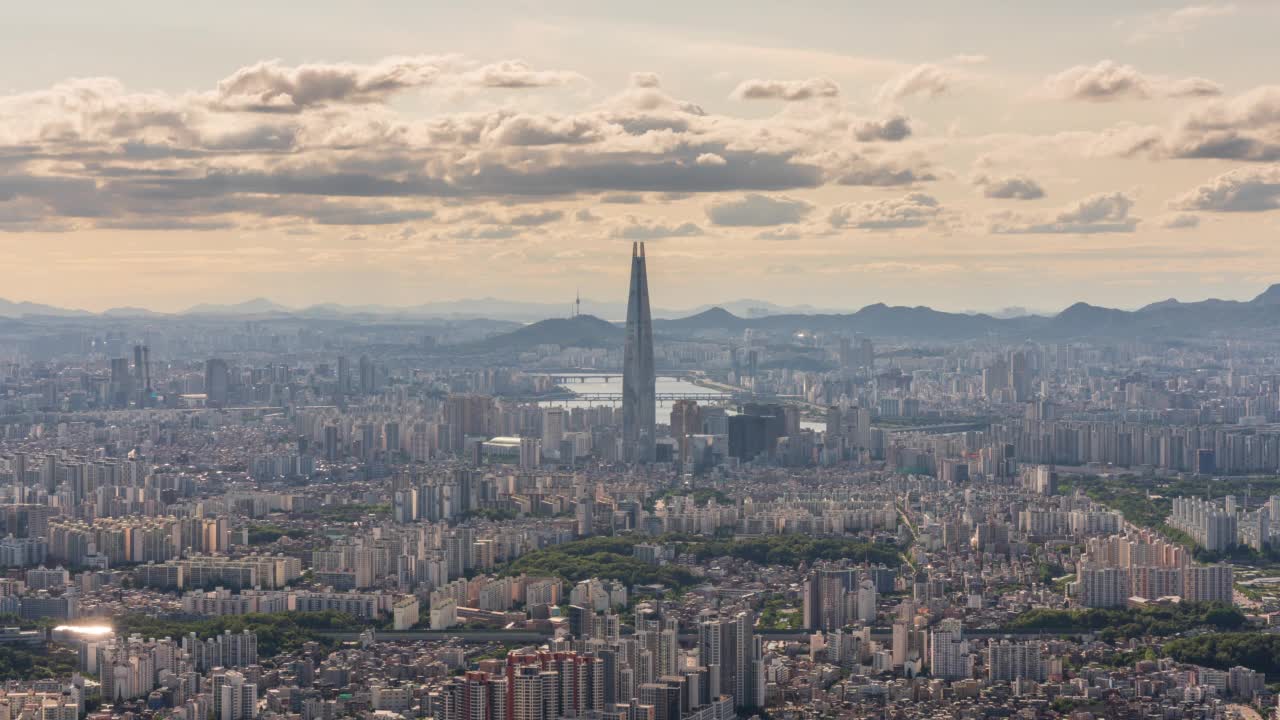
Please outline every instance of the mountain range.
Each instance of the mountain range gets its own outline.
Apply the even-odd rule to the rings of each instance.
[[[889,306],[878,302],[852,313],[782,313],[759,317],[741,317],[719,306],[686,317],[654,320],[654,333],[672,339],[732,339],[750,328],[776,334],[833,333],[862,333],[873,337],[952,340],[992,337],[1007,339],[1064,340],[1093,337],[1145,339],[1169,339],[1206,336],[1216,333],[1280,332],[1280,283],[1249,301],[1210,300],[1186,303],[1170,299],[1132,310],[1106,308],[1079,302],[1054,315],[1014,315],[1002,317],[978,313],[948,313],[924,307]],[[467,351],[518,351],[549,344],[584,347],[614,347],[623,344],[622,326],[587,314],[575,318],[544,320],[461,347]]]
[[[571,314],[576,309],[569,303],[536,303],[487,297],[404,306],[392,306],[377,304],[353,305],[326,303],[297,308],[260,297],[233,304],[198,304],[177,313],[162,313],[139,307],[121,307],[109,309],[98,314],[108,317],[155,317],[171,315],[234,316],[289,314],[307,317],[381,316],[462,319],[479,318],[528,322]],[[718,305],[746,318],[780,314],[801,314],[838,311],[806,305],[784,306],[756,299],[741,299]],[[68,309],[28,302],[11,302],[0,298],[0,317],[93,317],[95,313],[78,309]],[[622,318],[625,314],[625,304],[583,299],[576,313],[608,318]],[[710,309],[710,304],[687,309],[653,309],[654,318],[680,318]]]
[[[1217,333],[1237,334],[1280,333],[1280,283],[1247,301],[1208,300],[1186,303],[1171,298],[1133,310],[1106,308],[1079,302],[1056,314],[1024,314],[1003,311],[997,314],[944,312],[922,306],[912,307],[872,304],[854,312],[825,311],[809,307],[786,307],[748,300],[686,312],[654,311],[656,334],[672,338],[730,339],[751,328],[775,334],[860,332],[874,337],[955,340],[988,337],[1014,339],[1061,340],[1088,337],[1120,337],[1150,339],[1200,337]],[[458,346],[459,350],[480,353],[517,350],[543,345],[610,347],[622,344],[621,325],[584,310],[598,304],[583,302],[584,312],[567,318],[571,308],[552,305],[521,304],[495,299],[428,304],[403,308],[325,304],[295,310],[261,297],[233,305],[201,304],[177,314],[162,314],[139,308],[116,308],[99,314],[32,303],[0,300],[0,318],[65,318],[166,319],[186,316],[324,319],[356,321],[365,316],[409,320],[490,320],[522,323],[513,330],[501,331],[502,322],[492,327],[494,335]]]

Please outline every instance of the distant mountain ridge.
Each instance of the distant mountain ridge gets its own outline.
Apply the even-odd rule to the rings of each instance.
[[[364,315],[381,315],[403,317],[428,317],[460,320],[477,318],[535,322],[549,317],[568,316],[576,310],[571,303],[541,303],[488,297],[400,306],[377,304],[351,305],[329,302],[300,307],[292,307],[261,297],[237,303],[201,303],[177,312],[161,312],[139,307],[116,307],[97,314],[112,317],[195,315],[226,315],[230,316],[288,314],[310,317],[338,317]],[[687,309],[653,308],[654,319],[674,319],[696,314],[715,307],[722,307],[742,317],[834,311],[823,311],[808,305],[784,306],[760,300],[743,299],[717,305],[703,305]],[[96,313],[26,302],[17,303],[0,299],[0,317],[45,316],[92,316]],[[625,302],[612,303],[583,299],[580,307],[576,309],[579,314],[622,320],[625,314]]]
[[[26,302],[14,302],[0,298],[0,317],[18,318],[28,316],[44,316],[67,317],[92,316],[93,314],[87,311],[76,309],[68,309],[36,303]]]
[[[1212,299],[1197,302],[1159,301],[1135,310],[1110,309],[1080,301],[1053,315],[960,313],[939,311],[925,306],[907,307],[876,303],[852,312],[782,312],[746,317],[721,306],[710,306],[684,316],[663,318],[655,313],[654,332],[668,338],[717,338],[725,341],[751,328],[773,333],[864,333],[871,336],[947,340],[988,337],[1058,340],[1086,337],[1158,338],[1199,337],[1218,332],[1280,331],[1280,284],[1274,284],[1247,302]],[[32,303],[0,302],[0,318],[48,317],[137,319],[191,316],[334,318],[369,316],[391,316],[416,322],[430,319],[473,322],[500,318],[477,316],[438,316],[425,311],[440,304],[401,308],[324,304],[296,310],[262,298],[229,305],[200,304],[179,315],[158,314],[139,308],[116,308],[100,315]],[[621,325],[588,312],[574,317],[541,317],[521,327],[456,347],[459,351],[480,352],[528,348],[538,345],[613,347],[621,345],[623,332]],[[756,301],[741,301],[736,307],[760,308]],[[500,309],[509,301],[491,300],[489,309]],[[549,306],[529,304],[530,311],[542,310]],[[461,307],[457,304],[442,304],[453,309]]]

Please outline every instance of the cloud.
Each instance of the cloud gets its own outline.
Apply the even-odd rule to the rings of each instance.
[[[494,141],[502,145],[531,146],[593,143],[603,139],[607,131],[596,119],[583,117],[565,117],[521,114],[502,118],[497,127],[492,129],[490,136]]]
[[[635,205],[645,203],[645,198],[643,195],[634,193],[615,193],[605,195],[600,197],[599,202],[607,204],[614,204]]]
[[[1143,155],[1156,159],[1209,159],[1254,162],[1280,162],[1280,85],[1260,86],[1234,97],[1212,99],[1197,104],[1183,113],[1168,127],[1122,124],[1098,133],[1060,133],[1065,137],[1079,137],[1084,139],[1090,154],[1125,157]]]
[[[912,134],[912,130],[908,117],[901,115],[895,115],[880,119],[872,119],[859,121],[852,126],[853,137],[860,142],[884,141],[895,142],[904,140]]]
[[[514,89],[548,87],[562,85],[585,80],[582,75],[575,72],[556,70],[535,70],[521,60],[506,60],[484,66],[461,75],[464,84],[492,88],[503,88]]]
[[[1200,218],[1196,215],[1183,213],[1173,215],[1163,218],[1159,223],[1160,227],[1166,229],[1193,229],[1199,227],[1200,223]]]
[[[657,73],[651,72],[633,72],[630,76],[630,86],[638,88],[656,88],[660,86],[661,82],[660,77]]]
[[[529,227],[530,226],[538,226],[558,221],[564,218],[564,212],[557,210],[540,210],[542,211],[525,212],[515,214],[509,217],[507,221],[513,225]]]
[[[460,229],[451,233],[448,237],[461,240],[505,240],[517,237],[523,232],[522,228],[507,226],[484,226],[482,227],[469,227]]]
[[[659,220],[644,219],[628,216],[626,224],[614,229],[611,236],[618,239],[634,241],[646,241],[677,237],[690,237],[703,235],[702,229],[691,221],[679,224],[669,224]]]
[[[519,60],[507,60],[480,66],[457,55],[388,57],[371,64],[341,63],[316,63],[288,66],[277,60],[262,61],[239,69],[219,82],[213,97],[213,105],[222,109],[264,112],[296,112],[306,108],[333,103],[380,103],[403,91],[439,85],[459,87],[528,88],[560,85],[583,79],[578,73],[557,70],[540,71]]]
[[[736,199],[711,204],[706,207],[707,218],[713,225],[736,227],[765,227],[795,223],[806,217],[813,209],[813,205],[804,201],[781,196],[775,197],[752,193]]]
[[[912,185],[937,179],[936,175],[926,167],[906,164],[896,161],[877,161],[864,156],[854,156],[838,164],[834,171],[834,179],[839,185],[854,186],[885,187]]]
[[[446,215],[439,219],[443,222],[453,224],[467,223],[485,225],[502,225],[528,227],[534,227],[552,223],[562,220],[565,216],[562,210],[547,209],[528,211],[494,211],[483,209],[473,209]]]
[[[10,189],[6,215],[11,225],[168,227],[180,220],[193,227],[311,224],[386,224],[428,217],[422,201],[489,203],[604,195],[607,200],[643,200],[659,194],[783,193],[835,183],[876,186],[914,184],[935,177],[924,160],[855,155],[856,135],[892,140],[910,127],[894,116],[856,126],[840,112],[822,119],[809,112],[782,113],[761,119],[711,113],[662,91],[650,75],[639,74],[625,91],[577,111],[531,112],[504,106],[410,115],[387,103],[398,94],[420,88],[527,87],[570,80],[567,73],[544,74],[516,60],[485,64],[454,56],[416,56],[368,63],[253,64],[230,73],[215,89],[174,94],[131,92],[114,78],[92,78],[61,83],[44,90],[0,96],[0,175],[29,179],[20,193]]]
[[[1128,195],[1119,192],[1090,195],[1049,218],[1031,218],[1008,213],[996,215],[991,225],[991,232],[998,234],[1085,234],[1133,232],[1140,220],[1129,215],[1134,202]]]
[[[1164,149],[1171,156],[1185,158],[1205,158],[1273,162],[1280,159],[1280,84],[1256,88],[1233,98],[1213,101],[1193,110],[1182,118],[1177,127],[1167,138]]]
[[[574,218],[577,222],[586,223],[592,223],[601,221],[601,217],[593,213],[589,209],[584,208],[577,210],[574,214]]]
[[[839,86],[832,81],[824,78],[809,78],[811,79],[791,81],[752,79],[740,83],[731,93],[730,98],[741,100],[770,100],[801,101],[819,98],[836,98],[839,94]]]
[[[757,233],[756,238],[760,240],[771,241],[789,241],[803,238],[807,234],[796,227],[779,227]]]
[[[974,179],[974,185],[982,189],[984,197],[995,199],[1033,200],[1042,198],[1046,195],[1041,185],[1033,179],[1025,176],[993,177],[983,175]]]
[[[1109,60],[1103,60],[1094,65],[1078,65],[1046,78],[1043,84],[1043,92],[1051,97],[1066,100],[1096,102],[1107,102],[1125,99],[1132,100],[1142,100],[1157,97],[1204,97],[1220,95],[1222,91],[1219,85],[1203,78],[1191,77],[1175,79],[1145,75],[1132,66],[1119,64]]]
[[[1128,39],[1130,43],[1143,43],[1162,36],[1182,35],[1193,30],[1208,20],[1235,15],[1237,8],[1232,4],[1200,4],[1169,10],[1147,16],[1141,19]]]
[[[948,93],[954,86],[957,80],[957,75],[954,71],[935,64],[923,64],[915,67],[883,84],[877,94],[877,101],[882,104],[899,101],[916,96],[931,98]]]
[[[927,225],[938,217],[941,212],[941,206],[935,198],[923,193],[916,192],[908,194],[901,198],[875,201],[841,204],[832,209],[828,219],[833,228],[848,228],[877,231],[921,227]]]
[[[1175,199],[1171,204],[1175,209],[1194,211],[1229,212],[1261,212],[1280,209],[1280,165],[1242,168],[1227,172]]]

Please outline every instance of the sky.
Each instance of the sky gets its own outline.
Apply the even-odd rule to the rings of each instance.
[[[567,303],[573,296],[623,302],[632,241],[646,241],[653,303],[672,309],[743,298],[851,310],[876,302],[953,310],[1060,309],[1076,301],[1130,308],[1163,299],[1249,299],[1280,278],[1280,48],[1280,3],[1244,0],[1232,3],[945,1],[915,2],[583,2],[33,3],[9,3],[0,47],[0,298],[98,310],[129,305],[174,312],[198,303],[265,297],[293,307],[322,303],[405,305],[480,297]]]

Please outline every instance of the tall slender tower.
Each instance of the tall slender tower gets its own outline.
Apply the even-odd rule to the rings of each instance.
[[[656,397],[653,338],[644,244],[634,242],[627,310],[623,376],[623,448],[625,461],[635,463],[651,463],[655,457],[655,405]]]

